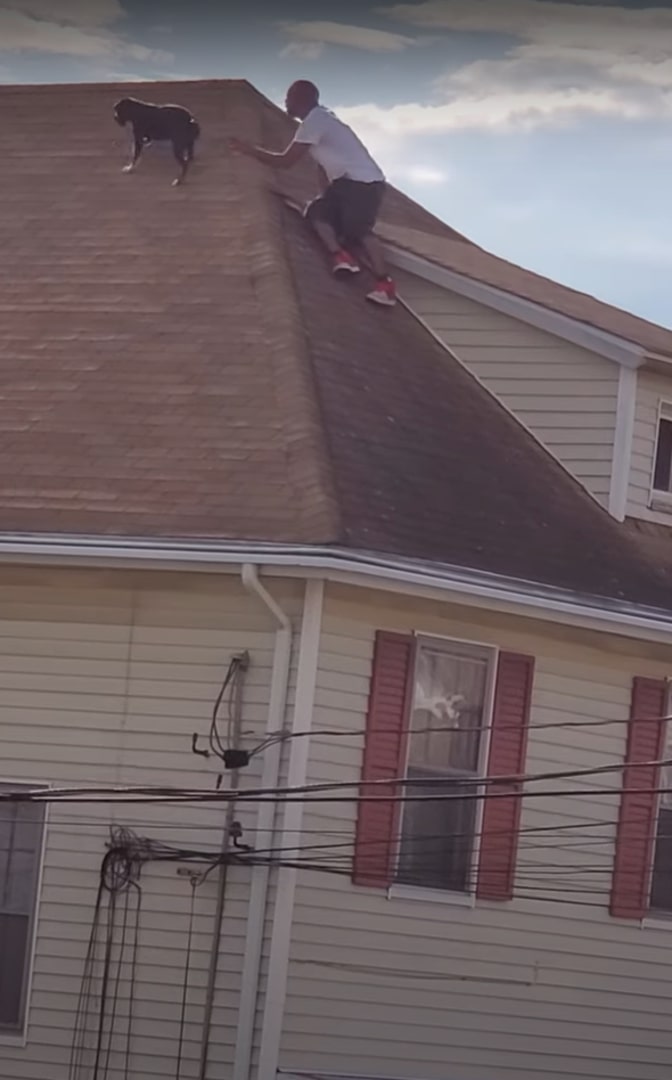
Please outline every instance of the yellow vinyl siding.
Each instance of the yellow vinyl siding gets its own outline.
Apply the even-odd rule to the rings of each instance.
[[[616,364],[588,351],[401,270],[398,275],[400,293],[416,313],[462,362],[604,506],[608,501],[615,428],[619,371]]]
[[[248,648],[251,660],[243,694],[243,723],[253,745],[266,725],[275,625],[259,602],[244,591],[237,576],[80,573],[65,571],[22,571],[14,567],[0,572],[0,776],[58,784],[157,784],[214,788],[217,765],[191,754],[192,732],[207,735],[212,707],[232,654]],[[49,813],[26,1047],[0,1037],[1,1080],[67,1080],[72,1032],[102,860],[110,822],[124,823],[155,840],[218,851],[225,806],[53,806]],[[175,1072],[191,891],[188,879],[177,876],[177,864],[151,864],[144,867],[130,1080],[163,1080]],[[248,909],[249,871],[234,867],[228,877],[207,1079],[226,1077],[232,1066]],[[215,872],[197,891],[182,1080],[196,1077],[217,883]],[[295,619],[301,614],[302,588],[287,581],[269,588]],[[129,982],[124,974],[120,988],[119,1025],[124,1032]],[[250,837],[254,831],[256,808],[241,806],[238,816]],[[243,777],[243,784],[259,783],[262,761],[257,759]],[[123,1078],[123,1055],[114,1052],[110,1080]]]
[[[672,1050],[667,1008],[672,991],[672,934],[611,919],[607,910],[620,784],[619,772],[545,785],[558,793],[524,802],[514,901],[508,903],[478,902],[473,909],[446,901],[396,896],[352,885],[347,875],[302,872],[297,893],[281,1062],[282,1068],[438,1080],[667,1080]],[[310,781],[357,781],[360,773],[374,635],[377,628],[454,636],[537,656],[527,767],[529,773],[615,764],[623,760],[632,673],[662,676],[670,667],[645,644],[630,645],[589,635],[573,643],[571,631],[421,602],[411,603],[333,587],[326,598],[314,727],[361,734],[314,738],[311,751]],[[351,853],[356,811],[353,803],[326,803],[307,808],[304,827],[323,832],[314,842],[343,844],[342,852]],[[611,721],[605,726],[544,727],[595,720]],[[530,827],[551,832],[525,833]]]

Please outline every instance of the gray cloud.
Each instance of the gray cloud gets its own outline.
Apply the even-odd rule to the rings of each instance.
[[[305,21],[303,22],[283,22],[281,26],[285,33],[291,40],[284,53],[293,52],[299,55],[307,55],[311,58],[316,57],[325,45],[343,46],[371,52],[398,52],[406,48],[417,44],[417,38],[387,31],[329,21]],[[301,51],[307,48],[309,52]]]
[[[399,4],[380,12],[423,31],[470,32],[517,37],[518,43],[500,58],[476,61],[441,78],[436,83],[438,107],[442,107],[447,131],[454,127],[525,128],[567,123],[581,114],[618,116],[629,119],[669,115],[672,109],[672,10],[657,8],[627,8],[593,2],[589,4],[510,0],[505,5],[499,0],[426,0],[418,4]]]
[[[89,58],[124,56],[138,61],[171,62],[172,56],[163,50],[156,50],[130,42],[114,29],[116,23],[123,18],[124,12],[118,0],[4,0],[0,12],[0,50],[7,52],[33,51],[43,53]]]

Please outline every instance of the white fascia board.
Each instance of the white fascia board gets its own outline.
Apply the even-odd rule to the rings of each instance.
[[[388,261],[395,266],[473,301],[484,305],[626,367],[636,369],[644,363],[646,351],[634,343],[610,334],[547,308],[450,270],[386,242],[384,246]]]

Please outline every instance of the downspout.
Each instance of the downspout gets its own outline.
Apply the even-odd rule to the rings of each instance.
[[[277,874],[277,889],[272,922],[257,1073],[258,1080],[276,1080],[280,1054],[288,981],[296,886],[298,879],[297,865],[280,865]],[[289,787],[300,786],[306,783],[308,772],[311,730],[313,718],[319,661],[324,589],[324,581],[309,579],[306,584],[296,678],[296,693],[290,732],[294,736],[289,749],[287,783]],[[287,851],[298,844],[303,822],[304,801],[285,802],[280,847]]]
[[[250,1074],[268,893],[271,867],[261,865],[254,868],[251,885],[234,1063],[233,1080],[248,1080]],[[291,621],[260,582],[256,565],[244,563],[240,580],[247,591],[256,595],[269,611],[277,624],[266,732],[271,734],[283,729],[287,700],[292,642]],[[254,846],[266,851],[273,846],[273,831],[277,808],[272,801],[259,804]],[[278,787],[282,750],[282,743],[278,742],[265,749],[263,757],[264,762],[261,786],[265,788]]]

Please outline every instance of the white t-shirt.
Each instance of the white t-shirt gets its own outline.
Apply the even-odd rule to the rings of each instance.
[[[330,181],[342,178],[363,182],[384,181],[384,175],[354,131],[327,108],[317,104],[299,126],[294,141],[300,143],[309,145],[311,156],[323,169]]]

